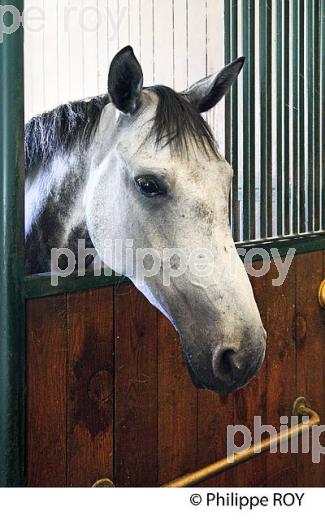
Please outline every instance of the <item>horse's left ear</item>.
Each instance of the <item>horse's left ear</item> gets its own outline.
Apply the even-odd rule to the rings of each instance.
[[[245,61],[245,57],[241,57],[226,66],[219,72],[197,82],[182,93],[186,95],[191,103],[196,106],[199,112],[206,112],[215,106],[229,90],[233,83],[235,81],[243,66]]]
[[[118,109],[125,113],[131,114],[135,112],[139,106],[140,102],[141,91],[143,84],[143,75],[141,66],[135,56],[131,46],[127,46],[120,50],[113,59],[110,68],[108,78],[108,90],[111,100]]]

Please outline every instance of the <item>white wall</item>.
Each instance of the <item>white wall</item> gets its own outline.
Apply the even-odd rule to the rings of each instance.
[[[162,83],[179,90],[222,67],[224,62],[223,0],[25,0],[27,20],[25,27],[25,62],[26,120],[35,115],[65,102],[105,93],[109,64],[116,51],[128,44],[132,45],[144,69],[145,84]],[[224,103],[220,103],[216,110],[209,112],[208,119],[223,150],[224,144]]]

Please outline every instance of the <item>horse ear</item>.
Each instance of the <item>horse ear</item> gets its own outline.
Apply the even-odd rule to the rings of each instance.
[[[108,92],[110,97],[116,108],[125,113],[132,114],[139,108],[141,91],[143,84],[143,76],[142,69],[134,54],[133,50],[131,46],[126,46],[117,53],[113,59],[110,68],[108,78]]]
[[[245,61],[245,57],[241,57],[226,66],[219,72],[197,82],[190,87],[185,91],[181,93],[186,95],[191,103],[196,106],[199,112],[205,112],[214,107],[227,93],[243,67]]]

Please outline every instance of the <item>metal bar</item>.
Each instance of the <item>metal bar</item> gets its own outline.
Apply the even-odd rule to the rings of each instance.
[[[248,63],[244,70],[243,77],[244,90],[243,95],[243,126],[244,130],[243,135],[243,201],[244,210],[243,219],[243,239],[247,240],[255,237],[255,155],[254,151],[255,147],[255,120],[254,116],[255,108],[254,96],[255,84],[255,77],[254,48],[255,0],[242,0],[242,7],[243,29],[243,53],[248,59]]]
[[[231,88],[225,99],[225,158],[230,164],[232,160],[231,153],[231,145],[232,147],[231,138],[231,104],[232,90]],[[225,0],[224,7],[224,24],[225,28],[224,33],[225,57],[225,63],[229,63],[231,60],[231,8],[232,0]]]
[[[238,186],[238,173],[233,164],[233,149],[232,136],[233,132],[232,117],[232,111],[233,87],[226,96],[225,101],[225,158],[233,167],[233,173],[232,188],[230,194],[229,204],[230,208],[230,219],[234,241],[238,240],[236,226],[238,222],[238,216],[235,210],[236,192],[236,183]],[[233,0],[225,0],[224,7],[224,35],[225,57],[225,64],[232,62],[232,18]]]
[[[314,15],[314,0],[309,0],[307,3],[307,73],[308,79],[307,86],[308,120],[308,173],[307,171],[308,179],[308,231],[314,230],[314,165],[314,128],[315,124],[314,117],[315,108],[314,95],[314,36],[315,29],[314,22],[315,24]]]
[[[290,132],[289,128],[290,114],[290,62],[289,58],[290,54],[290,46],[289,41],[290,27],[289,0],[285,0],[284,3],[284,125],[283,129],[284,133],[284,231],[286,235],[289,235],[291,230],[290,199],[291,188],[290,183]]]
[[[261,237],[267,237],[266,227],[267,229],[267,119],[268,115],[267,110],[267,97],[268,89],[267,66],[267,4],[264,0],[260,0],[259,5],[259,34],[260,56],[260,142],[261,146],[260,157],[260,223]]]
[[[162,486],[163,487],[180,488],[193,486],[232,468],[251,459],[264,452],[269,451],[272,447],[277,446],[282,442],[286,441],[300,435],[305,431],[320,423],[320,417],[315,411],[306,406],[306,402],[304,398],[298,398],[294,404],[293,415],[301,417],[309,417],[309,421],[300,423],[285,431],[280,433],[273,437],[264,440],[240,452],[235,453],[231,459],[227,457],[203,468],[199,470],[176,479]]]
[[[314,35],[314,107],[315,111],[314,122],[314,225],[313,230],[320,230],[320,185],[321,181],[320,176],[320,148],[321,144],[320,135],[320,86],[321,88],[320,79],[320,68],[321,64],[320,47],[320,4],[319,0],[315,0],[314,13],[315,34]]]
[[[269,237],[273,236],[273,172],[272,149],[272,75],[272,0],[267,0],[267,20],[266,24],[267,56],[267,72],[268,84],[267,107],[267,236]]]
[[[325,229],[325,113],[324,109],[325,91],[325,24],[325,0],[320,0],[320,19],[321,41],[320,46],[321,50],[320,54],[321,64],[321,89],[320,93],[321,97],[321,108],[322,112],[321,123],[321,137],[320,137],[321,155],[320,161],[321,167],[321,179],[322,189],[321,198],[322,202],[321,205],[321,209],[322,229]]]
[[[23,71],[23,29],[20,28],[10,35],[5,34],[3,41],[0,45],[0,212],[0,284],[1,290],[0,323],[1,336],[0,343],[0,487],[20,486],[24,484],[24,394],[25,390],[24,307],[23,283],[24,279],[24,152],[23,148],[24,136],[24,94]],[[23,12],[23,0],[10,0],[11,7]],[[6,25],[11,25],[11,16],[7,11],[4,16]],[[8,2],[1,0],[0,5],[5,6]]]
[[[302,233],[306,231],[306,202],[305,179],[305,101],[305,15],[304,0],[299,0],[299,231]]]
[[[293,213],[292,230],[293,233],[298,233],[299,214],[298,212],[299,208],[298,204],[299,198],[299,185],[298,181],[299,167],[299,162],[298,158],[299,150],[299,113],[298,109],[299,95],[298,87],[299,89],[299,35],[298,31],[299,23],[299,9],[298,0],[293,0],[292,5],[292,33],[291,44],[292,66],[292,102],[293,106],[292,117],[292,129],[293,135],[292,139],[293,157],[292,167],[293,171],[293,185],[292,190],[293,200],[292,209]]]
[[[320,139],[321,155],[320,159],[321,175],[321,182],[322,186],[321,191],[321,211],[322,229],[325,229],[325,113],[324,109],[325,91],[325,23],[325,0],[320,0],[320,28],[321,34],[320,38],[321,40],[320,46],[321,52],[320,51],[321,67],[321,91],[320,91],[322,115],[321,120],[321,134]]]
[[[235,242],[239,240],[239,233],[240,221],[238,197],[238,120],[238,84],[236,80],[232,88],[231,109],[232,118],[231,123],[232,133],[231,137],[232,149],[232,165],[234,173],[232,187],[232,203],[233,225],[233,234]],[[231,59],[232,61],[238,57],[238,4],[237,0],[232,0],[231,17]]]
[[[231,90],[226,97],[225,108],[225,115],[226,159],[232,164],[233,174],[231,196],[231,222],[234,241],[238,241],[240,236],[239,227],[240,225],[238,197],[238,85],[236,81]],[[238,17],[237,13],[238,5],[238,0],[225,0],[225,62],[229,63],[238,57]]]
[[[72,274],[66,278],[59,278],[57,287],[52,284],[52,278],[50,273],[46,273],[31,275],[25,277],[25,298],[30,299],[39,298],[45,296],[61,294],[81,291],[121,284],[127,279],[122,276],[120,277],[113,273],[110,275],[106,275],[103,273],[99,276],[94,275],[93,271],[88,271],[84,276],[80,277],[76,274]]]
[[[283,5],[282,0],[277,0],[276,9],[276,32],[277,36],[276,43],[276,64],[277,74],[276,74],[277,112],[276,116],[277,124],[277,156],[276,160],[277,166],[277,232],[279,236],[283,236],[283,109],[282,105],[283,95]]]
[[[102,276],[97,278],[90,274],[80,278],[74,275],[59,280],[58,286],[54,288],[51,284],[51,273],[39,274],[25,277],[25,299],[35,299],[47,296],[68,293],[120,284],[129,282],[128,278],[118,276],[113,274],[111,277]],[[317,232],[308,234],[296,235],[279,239],[279,238],[256,240],[245,242],[237,242],[236,247],[241,249],[244,248],[248,251],[254,248],[262,248],[269,253],[271,249],[276,248],[280,256],[287,256],[289,248],[294,248],[297,254],[302,254],[308,252],[320,251],[325,249],[325,232]]]

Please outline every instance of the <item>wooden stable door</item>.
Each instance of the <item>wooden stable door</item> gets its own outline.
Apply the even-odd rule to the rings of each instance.
[[[29,486],[92,486],[99,478],[108,477],[118,486],[156,486],[226,456],[226,427],[232,424],[241,424],[252,428],[254,416],[261,416],[263,424],[279,427],[279,416],[290,416],[292,405],[297,396],[305,396],[321,418],[321,424],[325,424],[325,312],[319,305],[317,295],[319,286],[325,275],[325,252],[315,252],[296,255],[283,287],[274,287],[271,280],[277,277],[275,265],[263,278],[253,278],[252,282],[268,337],[267,358],[259,374],[246,388],[228,396],[219,396],[208,391],[194,389],[184,365],[179,340],[172,327],[144,298],[131,284],[42,298],[27,302],[28,375],[27,458],[27,482]],[[264,454],[205,483],[214,486],[325,486],[325,464],[324,455],[319,464],[312,464],[310,454]]]

